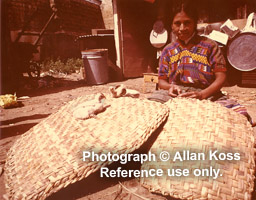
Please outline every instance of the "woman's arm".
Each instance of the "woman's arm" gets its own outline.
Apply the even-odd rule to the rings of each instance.
[[[159,88],[166,90],[170,90],[169,89],[171,85],[172,84],[169,84],[167,80],[161,79],[157,79],[159,80],[158,83]]]
[[[205,99],[209,97],[214,94],[214,93],[219,91],[223,86],[225,82],[226,78],[226,73],[224,72],[216,72],[215,75],[215,80],[210,86],[205,89],[201,91],[202,95],[202,99]]]
[[[220,90],[225,82],[226,78],[226,73],[224,72],[215,72],[215,80],[210,86],[199,92],[189,92],[178,95],[180,97],[196,98],[199,99],[206,99],[212,95],[216,92]]]

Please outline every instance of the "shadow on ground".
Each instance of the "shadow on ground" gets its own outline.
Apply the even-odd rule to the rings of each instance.
[[[52,77],[51,79],[44,81],[44,80],[40,82],[41,79],[32,79],[28,78],[24,79],[23,87],[21,86],[17,93],[17,97],[24,96],[31,96],[29,97],[40,96],[59,92],[66,90],[70,90],[75,89],[81,87],[89,87],[84,80],[76,80],[78,81],[72,80],[67,80],[63,78],[56,78]]]
[[[23,134],[24,133],[37,124],[38,123],[28,123],[16,124],[17,123],[28,120],[32,120],[45,118],[50,115],[48,114],[37,114],[29,116],[24,116],[11,119],[2,121],[0,123],[1,126],[0,131],[0,139],[5,139],[3,138],[11,137]]]

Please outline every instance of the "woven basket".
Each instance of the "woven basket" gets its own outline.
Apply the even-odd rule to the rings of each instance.
[[[253,131],[245,117],[231,110],[209,101],[202,101],[191,99],[178,98],[166,103],[170,110],[168,120],[160,134],[150,150],[150,151],[158,156],[156,161],[147,162],[142,165],[142,170],[157,169],[162,169],[164,174],[158,177],[141,177],[140,181],[143,186],[147,187],[150,191],[182,199],[195,199],[224,200],[251,199],[251,194],[254,184],[254,170],[255,166],[254,155],[254,140]],[[221,176],[214,177],[208,174],[201,175],[193,172],[197,169],[206,169],[210,171],[211,167],[214,169],[220,169]],[[188,176],[180,176],[176,173],[172,174],[170,170],[168,175],[168,169],[188,169],[189,171]],[[230,161],[223,157],[224,153],[232,153],[234,159],[234,153],[240,153],[240,159]],[[171,157],[165,161],[161,161],[159,157],[162,151],[167,151]],[[174,161],[175,155],[186,155],[189,151],[189,156],[182,160],[178,159]],[[222,155],[221,157],[217,157],[218,161],[213,156],[210,160],[210,151],[215,152],[213,151],[218,150],[217,156]],[[197,153],[203,153],[205,156],[205,160],[196,153],[197,157],[192,157],[192,152]],[[197,159],[196,161],[191,159]]]
[[[35,126],[19,138],[12,147],[8,153],[5,168],[5,178],[7,193],[10,199],[44,199],[51,194],[90,175],[101,167],[111,163],[109,162],[98,162],[82,161],[82,151],[93,151],[97,153],[129,153],[140,147],[148,138],[151,134],[168,116],[168,107],[159,103],[146,100],[135,99],[127,97],[115,99],[111,98],[107,98],[107,102],[111,105],[103,112],[98,114],[96,117],[85,120],[77,120],[72,115],[72,109],[81,103],[89,99],[89,97],[85,96],[72,101],[60,109],[57,113],[53,114]]]

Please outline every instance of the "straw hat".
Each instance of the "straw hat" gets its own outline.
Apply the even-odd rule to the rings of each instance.
[[[165,30],[164,25],[162,21],[160,20],[159,20],[154,23],[153,29],[150,34],[150,42],[154,47],[159,48],[163,47],[166,43],[168,39],[168,33],[166,29]]]

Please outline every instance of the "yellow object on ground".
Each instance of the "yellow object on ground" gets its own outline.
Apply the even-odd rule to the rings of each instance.
[[[13,94],[8,94],[4,95],[1,95],[0,98],[0,106],[4,108],[7,108],[14,107],[18,106],[17,98],[16,94],[12,95]]]

